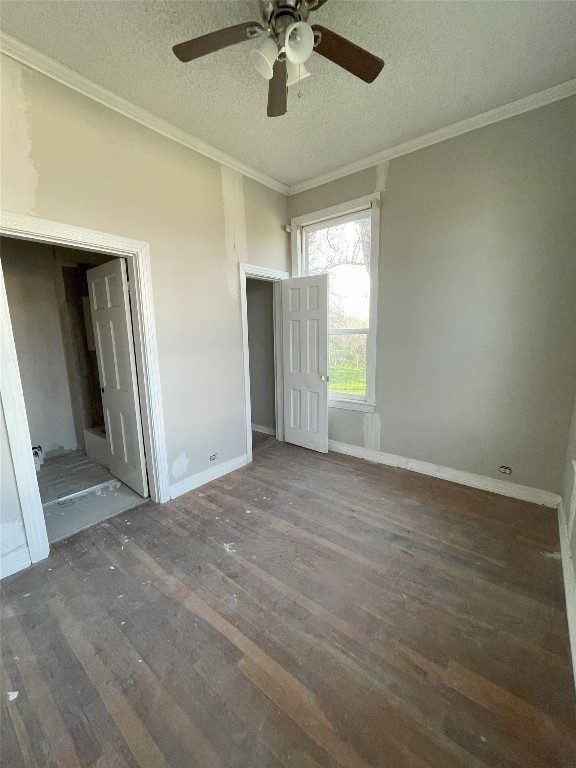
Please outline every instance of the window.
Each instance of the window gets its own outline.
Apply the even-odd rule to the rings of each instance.
[[[377,207],[366,201],[361,208],[328,218],[330,211],[320,212],[313,217],[293,220],[298,228],[300,252],[300,275],[329,274],[329,401],[331,406],[374,411],[375,361],[376,275],[378,244]],[[315,217],[316,221],[304,222]]]

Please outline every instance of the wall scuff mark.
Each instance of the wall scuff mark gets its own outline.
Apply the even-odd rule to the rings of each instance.
[[[1,553],[7,553],[11,552],[22,546],[26,541],[23,523],[20,519],[14,520],[3,521],[0,525]]]
[[[242,174],[227,167],[221,166],[223,210],[224,215],[226,260],[224,266],[224,270],[226,275],[229,295],[234,298],[239,296],[238,263],[247,261],[247,244],[246,221],[243,184]]]
[[[180,478],[185,472],[190,462],[189,457],[183,452],[172,462],[171,469],[172,477],[176,479]]]

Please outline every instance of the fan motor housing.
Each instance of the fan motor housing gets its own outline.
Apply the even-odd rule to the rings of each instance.
[[[262,0],[262,17],[265,23],[269,25],[275,32],[284,29],[291,23],[299,21],[307,21],[311,8],[317,4],[311,0],[307,4],[306,0]]]

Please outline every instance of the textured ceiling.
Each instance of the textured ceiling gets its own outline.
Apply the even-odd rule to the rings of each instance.
[[[111,91],[240,160],[285,183],[292,184],[332,170],[392,146],[576,77],[576,2],[403,2],[330,0],[313,18],[384,58],[387,67],[373,85],[366,85],[315,53],[307,65],[313,75],[290,91],[287,116],[271,119],[266,117],[267,83],[252,70],[248,57],[250,41],[184,65],[171,52],[172,44],[259,16],[259,2],[200,2],[88,0],[80,1],[0,2],[2,30]]]

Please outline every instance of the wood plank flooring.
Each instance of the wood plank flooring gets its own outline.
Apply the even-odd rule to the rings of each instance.
[[[403,471],[333,454],[325,456],[271,440],[247,467],[163,506],[148,503],[55,545],[48,560],[2,583],[2,765],[116,768],[288,768],[368,768],[514,768],[574,767],[576,763],[576,722],[555,511]]]

